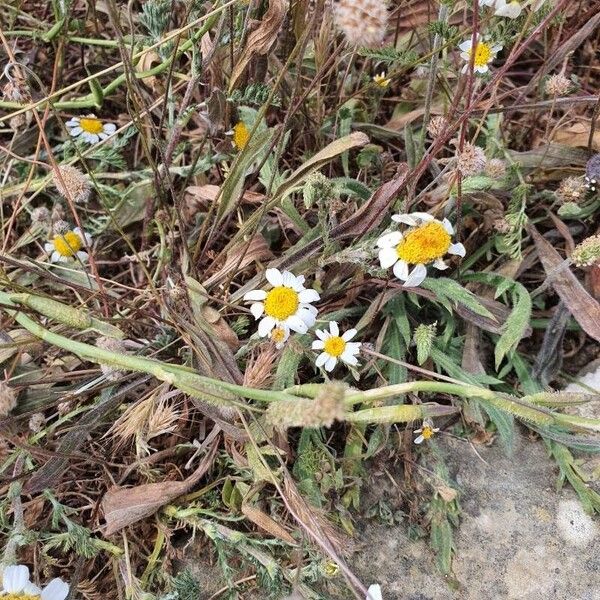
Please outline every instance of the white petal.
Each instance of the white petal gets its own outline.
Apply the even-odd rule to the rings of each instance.
[[[50,252],[54,250],[54,244],[50,242],[46,242],[44,245],[44,249],[46,252]]]
[[[248,292],[244,295],[243,300],[246,301],[260,301],[264,300],[267,296],[267,292],[263,290],[256,289]]]
[[[417,222],[413,215],[409,214],[395,214],[397,215],[392,215],[391,219],[396,222],[406,224],[410,226],[416,226]]]
[[[310,304],[300,303],[299,308],[299,310],[305,310],[309,312],[310,312],[315,318],[318,313],[318,309],[312,305]]]
[[[315,315],[310,311],[304,308],[300,308],[296,315],[291,315],[297,317],[304,322],[307,328],[313,327],[316,321]]]
[[[72,231],[77,234],[80,238],[82,238],[82,234],[81,231],[82,231],[79,227],[75,227]]]
[[[458,47],[461,50],[466,53],[472,48],[472,39],[470,39],[462,42]]]
[[[353,339],[357,332],[357,330],[355,329],[349,329],[341,336],[343,340],[347,342]]]
[[[49,583],[44,589],[41,594],[41,600],[65,600],[68,594],[69,590],[69,585],[65,582],[58,578],[55,578],[49,582]]]
[[[382,248],[394,247],[398,245],[402,241],[403,237],[402,233],[398,231],[394,231],[383,235],[377,241],[377,247]]]
[[[346,344],[346,348],[350,353],[355,355],[359,353],[362,343],[360,342],[349,342]]]
[[[86,245],[91,245],[92,241],[92,236],[89,234],[84,232],[83,235],[84,236]]]
[[[423,435],[419,435],[414,441],[415,444],[421,444],[424,440],[425,439]]]
[[[299,301],[302,303],[308,303],[315,302],[320,300],[320,295],[316,290],[312,289],[303,289],[299,294]]]
[[[77,258],[82,262],[86,262],[88,260],[89,256],[89,255],[87,252],[83,251],[77,251],[76,254]]]
[[[263,315],[264,311],[264,304],[261,302],[255,302],[257,303],[253,303],[250,307],[250,310],[255,319],[257,320]]]
[[[315,361],[315,365],[320,368],[322,366],[326,363],[329,358],[328,354],[324,352],[321,352],[317,357]]]
[[[403,260],[399,260],[394,266],[393,271],[394,275],[400,280],[404,281],[408,278],[408,274],[409,270],[407,262]]]
[[[329,329],[332,336],[339,336],[339,327],[336,321],[330,321],[329,325]]]
[[[108,136],[109,135],[103,132],[99,132],[101,133],[97,134],[101,141],[107,138]]]
[[[369,587],[367,591],[368,593],[366,600],[383,600],[382,595],[381,588],[379,584],[374,584]]]
[[[258,333],[260,337],[264,337],[268,336],[271,331],[275,327],[276,323],[274,317],[266,316],[259,322],[258,327]]]
[[[484,66],[476,67],[475,66],[475,71],[480,73],[484,73],[488,72],[489,68],[487,65],[482,65]]]
[[[326,331],[320,330],[318,329],[314,331],[316,335],[319,339],[324,340],[328,339],[330,336],[328,332]]]
[[[448,250],[448,253],[462,257],[464,257],[466,253],[465,246],[461,243],[455,243],[450,246]]]
[[[106,123],[108,124],[103,125],[103,132],[109,135],[113,134],[116,130],[116,125],[111,123]]]
[[[282,274],[278,269],[274,268],[270,268],[265,271],[265,276],[267,280],[273,287],[277,287],[282,285]]]
[[[337,358],[330,356],[325,364],[325,369],[327,372],[331,372],[335,367],[337,363]]]
[[[27,566],[21,565],[12,565],[6,567],[3,572],[2,577],[3,591],[9,593],[13,593],[17,594],[23,591],[29,580],[29,570]]]
[[[33,583],[29,582],[28,582],[23,589],[23,592],[28,595],[36,596],[37,595],[41,595],[42,591],[38,586]]]
[[[65,125],[68,127],[74,127],[78,126],[80,122],[80,118],[78,117],[73,117],[73,118],[66,122]]]
[[[312,349],[315,350],[322,350],[324,347],[324,342],[321,340],[316,340],[312,342]]]
[[[495,59],[495,55],[503,49],[503,45],[499,44],[497,44],[492,47],[492,52],[494,53],[494,57]]]
[[[447,233],[451,235],[454,233],[454,229],[450,221],[446,218],[444,218],[442,222],[442,224]]]
[[[416,287],[420,285],[426,277],[427,273],[426,267],[422,264],[419,264],[414,267],[412,271],[403,285],[406,287]]]
[[[71,136],[75,137],[79,135],[83,132],[83,129],[81,127],[77,126],[73,128],[69,130],[69,132]]]
[[[395,247],[381,248],[378,255],[381,267],[385,269],[390,267],[395,264],[398,260],[398,255]]]
[[[340,357],[341,360],[347,364],[352,366],[356,366],[359,364],[357,359],[353,354],[346,351],[344,351]]]
[[[295,281],[292,287],[295,291],[299,292],[303,290],[304,288],[305,277],[302,275],[298,275],[300,276],[295,277]]]
[[[298,333],[303,334],[308,331],[308,325],[300,316],[296,315],[292,315],[286,320],[286,324],[288,325],[290,329]]]
[[[288,271],[284,271],[282,274],[282,284],[286,287],[293,288],[296,282],[296,278],[292,273]]]
[[[59,262],[67,263],[70,261],[70,257],[64,256],[63,256],[59,254],[57,260],[55,261],[61,263]]]
[[[445,270],[449,268],[442,258],[439,258],[434,261],[433,265],[436,269],[441,270]]]
[[[53,263],[62,261],[62,255],[56,250],[52,252],[50,259],[51,262]]]
[[[428,213],[424,212],[414,212],[410,215],[421,222],[430,222],[435,220],[434,216]]]

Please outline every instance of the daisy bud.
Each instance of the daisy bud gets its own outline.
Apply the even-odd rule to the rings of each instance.
[[[285,429],[292,427],[330,427],[335,420],[343,420],[345,412],[344,405],[345,385],[339,382],[333,382],[322,386],[321,391],[314,400],[304,399],[284,400],[271,403],[267,409],[266,414],[267,421],[276,428]]]
[[[28,424],[29,428],[32,433],[39,433],[43,428],[45,426],[46,420],[42,413],[34,413],[31,417]]]
[[[559,73],[551,76],[547,80],[545,84],[545,90],[547,95],[552,97],[563,96],[569,93],[572,86],[572,82],[563,75]]]
[[[463,149],[457,156],[457,170],[465,177],[472,176],[482,172],[486,167],[487,162],[484,151],[482,148],[468,142],[465,142]]]
[[[574,177],[572,176],[562,180],[558,188],[555,192],[557,199],[564,203],[578,203],[586,197],[587,190],[584,178],[580,177]]]
[[[344,35],[349,44],[359,47],[376,47],[382,44],[386,31],[388,20],[388,12],[386,3],[382,0],[338,0],[334,5],[334,21],[337,27]]]
[[[51,218],[50,212],[47,208],[43,206],[39,206],[32,211],[31,216],[31,221],[32,225],[45,226],[50,225]]]
[[[84,202],[88,200],[90,195],[91,189],[87,176],[73,166],[67,165],[62,165],[58,167],[59,174],[55,170],[52,175],[54,185],[60,194],[67,199],[71,199],[76,202]]]
[[[571,255],[572,262],[579,268],[591,267],[600,261],[600,234],[595,235],[587,238],[576,246]]]
[[[444,116],[439,115],[431,118],[427,127],[427,131],[432,139],[435,139],[442,135],[443,132],[448,128],[449,124],[447,120]]]
[[[96,347],[118,354],[125,354],[126,350],[124,342],[114,338],[102,336],[98,338],[96,342]],[[101,364],[101,370],[104,376],[110,381],[115,381],[122,377],[127,372],[111,365],[105,364]]]
[[[502,159],[494,158],[487,162],[486,169],[486,173],[490,178],[495,179],[503,179],[506,174],[506,164]]]
[[[70,230],[70,228],[69,224],[65,221],[62,220],[58,220],[54,222],[53,227],[53,232],[58,235],[63,234],[68,231]]]
[[[5,417],[15,408],[17,401],[17,395],[14,389],[5,382],[0,380],[0,418]]]

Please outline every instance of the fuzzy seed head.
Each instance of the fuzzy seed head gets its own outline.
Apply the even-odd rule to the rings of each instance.
[[[31,221],[32,225],[46,226],[50,224],[51,217],[50,212],[47,208],[43,206],[39,206],[34,209],[31,214]]]
[[[71,229],[69,225],[66,221],[60,220],[58,220],[53,223],[53,233],[59,235],[61,235],[67,232]]]
[[[17,395],[14,389],[9,386],[6,382],[0,380],[0,418],[5,417],[15,408],[17,401]]]
[[[358,47],[377,47],[381,45],[387,29],[388,15],[387,5],[384,0],[338,0],[334,5],[334,21],[337,27],[344,35],[349,44]]]
[[[576,266],[580,268],[590,267],[600,262],[600,234],[597,234],[584,240],[576,246],[571,255],[571,258]]]
[[[31,417],[28,424],[29,430],[33,433],[37,433],[41,431],[45,425],[46,421],[45,416],[41,413],[34,413]]]
[[[564,203],[578,203],[585,198],[587,191],[585,180],[581,177],[570,176],[562,180],[558,188],[555,192],[557,199]]]
[[[502,179],[506,174],[506,164],[502,159],[494,158],[488,161],[486,167],[486,173],[490,178],[495,179]]]
[[[87,177],[80,171],[76,168],[70,165],[64,165],[57,167],[61,177],[59,178],[57,172],[53,172],[53,181],[54,185],[60,194],[64,197],[79,203],[88,201],[90,195],[91,187]]]
[[[552,97],[563,96],[569,93],[572,86],[572,82],[561,74],[555,74],[548,78],[545,84],[545,90],[547,95]]]
[[[457,170],[465,177],[472,176],[482,172],[486,167],[487,162],[483,148],[467,142],[464,145],[463,150],[457,154]]]
[[[433,140],[434,139],[438,138],[447,128],[449,124],[447,119],[444,116],[438,115],[431,118],[428,125],[427,130]]]

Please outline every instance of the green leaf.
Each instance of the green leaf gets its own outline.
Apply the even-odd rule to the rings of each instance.
[[[515,444],[515,436],[514,417],[505,411],[499,409],[489,403],[479,402],[479,405],[488,416],[496,428],[503,446],[509,456],[514,452]]]
[[[513,298],[515,298],[515,303],[513,308],[503,327],[503,331],[496,345],[495,352],[495,365],[497,370],[505,355],[516,348],[528,327],[531,318],[532,304],[531,298],[526,288],[515,281],[513,288]]]
[[[433,292],[441,303],[451,310],[451,302],[460,303],[475,313],[482,316],[495,320],[495,318],[480,302],[477,296],[452,279],[442,277],[438,278],[426,278],[420,286]]]
[[[437,322],[429,325],[423,324],[418,325],[414,333],[414,338],[417,349],[417,362],[421,365],[429,358],[432,346],[436,336]]]

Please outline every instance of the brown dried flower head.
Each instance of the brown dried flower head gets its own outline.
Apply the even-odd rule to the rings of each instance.
[[[46,421],[45,416],[41,413],[34,413],[31,417],[29,421],[28,426],[31,432],[36,433],[41,431],[45,425]]]
[[[334,21],[337,27],[344,35],[349,44],[359,47],[377,47],[382,43],[387,29],[388,16],[387,3],[383,0],[338,0],[334,5]]]
[[[53,172],[53,181],[54,185],[60,194],[67,199],[71,199],[76,202],[84,202],[88,200],[91,192],[91,187],[88,178],[80,171],[76,168],[70,165],[61,165],[58,169],[60,176],[58,176],[57,172]]]
[[[14,389],[5,382],[0,380],[0,418],[5,417],[15,408],[17,401],[17,395]]]
[[[63,220],[58,220],[53,223],[53,233],[58,235],[63,234],[71,229],[69,223]]]
[[[577,245],[571,254],[571,258],[574,264],[580,268],[590,267],[600,262],[600,234],[595,235],[587,238]]]
[[[545,88],[546,94],[552,97],[563,96],[568,94],[572,86],[572,82],[567,78],[563,75],[559,73],[551,76],[547,80],[545,84]]]
[[[584,178],[572,176],[562,180],[558,188],[555,192],[556,197],[563,203],[578,203],[583,199],[584,199],[587,193],[587,189]]]
[[[448,128],[449,124],[447,119],[444,116],[438,115],[431,118],[428,125],[427,130],[431,138],[434,139],[438,137]]]
[[[487,162],[484,151],[482,148],[468,142],[465,142],[462,152],[458,152],[457,157],[457,170],[465,177],[472,176],[482,172],[486,167]]]
[[[502,179],[506,174],[506,164],[502,159],[494,158],[488,161],[486,167],[486,173],[490,178],[497,179]]]
[[[34,209],[31,214],[31,219],[32,225],[46,226],[50,224],[51,217],[50,212],[47,208],[43,206],[39,206]]]

